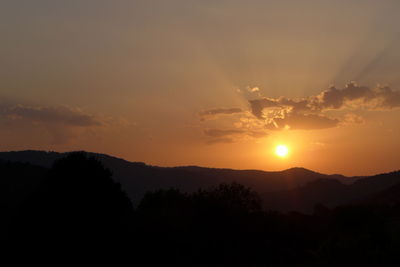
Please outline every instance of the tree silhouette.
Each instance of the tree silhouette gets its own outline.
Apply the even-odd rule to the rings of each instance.
[[[127,242],[132,221],[133,209],[129,199],[121,189],[120,185],[114,182],[110,171],[105,168],[99,161],[82,153],[72,153],[56,162],[48,173],[41,187],[25,204],[15,225],[11,236],[15,245],[26,250],[33,250],[38,247],[57,253],[68,253],[73,256],[74,252],[88,254],[89,250],[101,249],[102,251],[106,249],[111,251],[116,245],[121,245]]]
[[[230,184],[223,183],[217,186],[207,190],[199,189],[193,196],[194,201],[208,206],[207,209],[217,209],[222,210],[226,213],[237,214],[241,214],[261,211],[261,199],[257,193],[249,188],[234,182]]]

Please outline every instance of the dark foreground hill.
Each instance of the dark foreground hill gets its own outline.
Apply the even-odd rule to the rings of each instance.
[[[330,204],[353,194],[365,194],[369,196],[334,208],[318,204],[311,214],[295,212],[283,213],[263,208],[260,196],[256,191],[237,183],[224,183],[208,188],[189,193],[174,189],[164,189],[147,192],[136,207],[132,206],[128,197],[102,163],[84,153],[71,153],[55,162],[51,168],[40,167],[20,162],[0,162],[1,185],[0,190],[1,201],[0,244],[3,248],[3,258],[17,264],[45,264],[86,262],[90,265],[102,264],[144,266],[299,266],[399,266],[400,230],[399,172],[395,172],[366,178],[351,185],[345,185],[333,179],[318,179],[297,188],[275,194],[283,200],[291,200],[298,205],[322,200]],[[266,204],[273,202],[265,197]]]
[[[340,175],[325,175],[302,168],[294,168],[282,171],[274,172],[270,172],[255,170],[240,170],[224,169],[206,168],[194,166],[178,167],[160,167],[152,166],[139,162],[130,162],[114,157],[103,154],[89,153],[88,154],[98,159],[108,168],[113,172],[113,179],[121,184],[123,189],[136,205],[147,191],[162,189],[175,188],[185,192],[192,192],[202,188],[206,188],[224,183],[236,182],[252,188],[258,192],[272,192],[290,190],[314,181],[321,179],[337,180],[346,183],[351,183],[360,177],[355,177],[351,178]],[[39,151],[17,151],[15,152],[0,152],[0,160],[14,162],[19,162],[28,163],[46,168],[50,168],[54,161],[63,157],[69,153],[63,153]]]

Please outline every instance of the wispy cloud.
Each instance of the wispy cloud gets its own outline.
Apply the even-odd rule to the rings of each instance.
[[[235,141],[231,138],[227,137],[224,137],[220,138],[213,138],[206,141],[208,142],[205,142],[209,145],[225,143],[226,144],[232,143]]]
[[[205,128],[204,133],[210,139],[206,142],[209,144],[220,143],[229,143],[248,138],[261,138],[267,136],[268,134],[266,130],[261,130],[247,129],[243,127],[239,128],[227,129],[220,129],[216,128],[206,129]]]
[[[211,119],[216,117],[220,115],[228,115],[235,114],[243,112],[244,111],[240,108],[213,108],[215,109],[210,109],[199,112],[198,114],[201,120]]]
[[[205,129],[203,133],[207,136],[219,138],[222,137],[236,135],[246,133],[242,130],[234,129]]]

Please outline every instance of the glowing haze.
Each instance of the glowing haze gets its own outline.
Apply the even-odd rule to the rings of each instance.
[[[400,34],[400,2],[387,0],[263,1],[191,1],[108,1],[96,0],[44,1],[3,0],[0,4],[0,82],[0,150],[36,149],[61,151],[84,150],[106,153],[130,160],[165,166],[182,165],[197,165],[243,169],[279,170],[295,166],[300,166],[326,173],[341,173],[349,175],[363,175],[399,169],[400,133]],[[276,157],[275,147],[284,143],[290,150],[290,156],[282,158]]]

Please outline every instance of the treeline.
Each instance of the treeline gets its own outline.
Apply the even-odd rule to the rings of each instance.
[[[8,246],[7,253],[17,261],[21,259],[38,260],[56,258],[57,262],[84,257],[90,261],[125,260],[127,265],[140,266],[399,266],[398,254],[400,250],[400,207],[399,203],[383,204],[369,203],[329,209],[321,205],[316,206],[313,214],[285,213],[263,210],[259,195],[251,189],[235,183],[202,189],[190,194],[173,189],[148,192],[137,207],[133,207],[129,199],[112,177],[112,173],[99,162],[83,153],[73,153],[55,163],[50,170],[23,164],[0,163],[2,175],[2,214],[8,218],[2,227],[4,245]],[[28,188],[27,172],[41,178],[41,187]],[[29,192],[15,202],[9,199],[22,190]],[[16,178],[27,186],[14,187],[13,182]],[[6,193],[13,189],[14,194]]]

